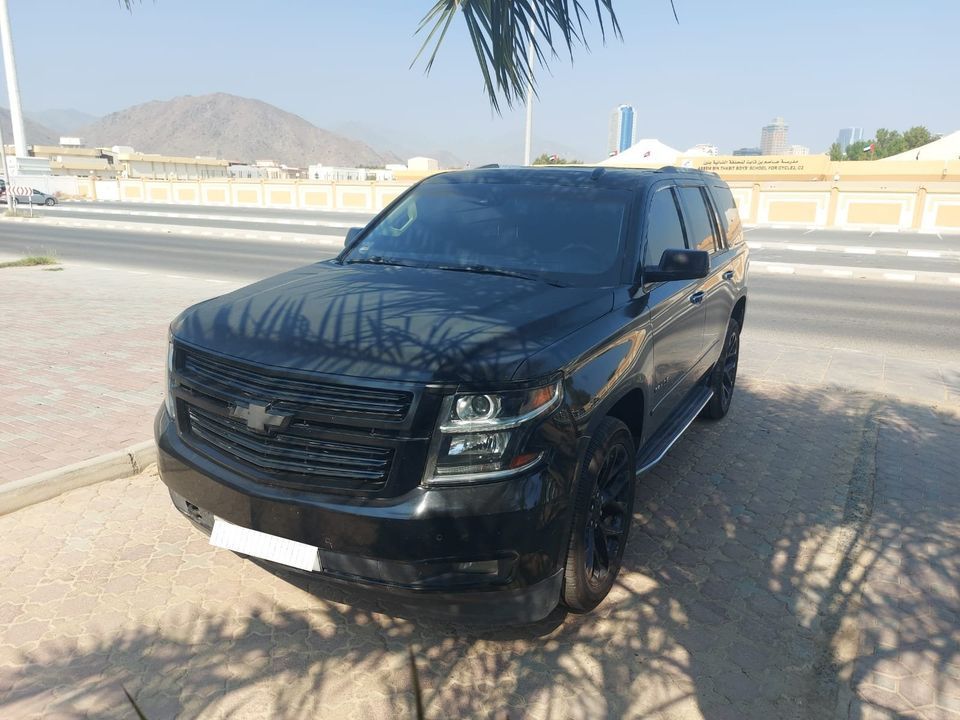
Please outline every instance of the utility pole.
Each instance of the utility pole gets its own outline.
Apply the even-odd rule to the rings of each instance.
[[[15,202],[12,191],[11,180],[8,170],[6,150],[2,133],[2,128],[0,128],[0,161],[2,161],[2,167],[5,184],[4,188],[7,201],[9,214],[14,215],[16,214]]]
[[[17,157],[27,157],[27,146],[24,129],[24,124],[13,49],[12,37],[7,4],[7,0],[0,0],[0,41],[2,45],[4,68],[9,100],[10,113],[14,139],[15,153]],[[8,176],[7,181],[11,181]]]
[[[525,135],[524,166],[531,166],[532,158],[533,103],[534,97],[533,77],[534,49],[532,30],[528,46],[528,69],[529,73],[526,102],[526,120]]]

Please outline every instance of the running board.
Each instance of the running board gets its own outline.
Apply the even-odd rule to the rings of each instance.
[[[652,445],[638,453],[636,463],[638,476],[650,469],[662,460],[665,455],[693,422],[705,406],[710,402],[714,394],[711,388],[702,387],[688,402],[688,411],[684,414],[679,415],[657,434]]]

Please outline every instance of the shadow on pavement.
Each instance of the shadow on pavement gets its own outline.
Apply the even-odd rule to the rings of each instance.
[[[109,586],[75,624],[52,620],[38,642],[0,657],[0,717],[131,717],[119,684],[130,690],[148,717],[412,717],[408,646],[416,652],[428,717],[650,718],[865,718],[880,708],[895,711],[960,704],[958,509],[956,419],[923,407],[862,395],[823,392],[747,382],[739,390],[730,415],[723,423],[696,423],[660,466],[639,481],[635,521],[620,579],[610,598],[589,616],[556,612],[540,624],[517,628],[470,628],[420,620],[415,615],[335,586],[272,575],[249,562],[216,550],[176,558],[187,566],[153,611],[126,606],[124,621],[103,630],[99,607],[109,600]],[[157,480],[130,483],[120,502],[144,502],[168,524],[173,513]],[[178,547],[198,547],[202,540],[184,520]],[[19,622],[0,632],[0,647],[16,645]],[[90,531],[89,552],[97,553],[98,532]],[[79,606],[85,599],[68,595],[65,605]],[[130,571],[148,575],[142,561]],[[150,531],[131,526],[131,535]]]

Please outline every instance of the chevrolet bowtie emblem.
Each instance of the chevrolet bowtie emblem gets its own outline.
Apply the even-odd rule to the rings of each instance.
[[[290,416],[268,412],[268,406],[251,403],[246,406],[233,406],[230,413],[232,417],[244,420],[248,428],[257,432],[266,432],[268,428],[279,428],[283,426]]]

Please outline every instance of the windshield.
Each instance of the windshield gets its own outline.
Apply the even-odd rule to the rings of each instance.
[[[470,183],[428,182],[419,186],[365,234],[361,241],[344,257],[344,262],[369,262],[516,275],[555,284],[581,286],[614,284],[617,280],[623,231],[631,195],[628,191],[565,186],[495,183]]]

